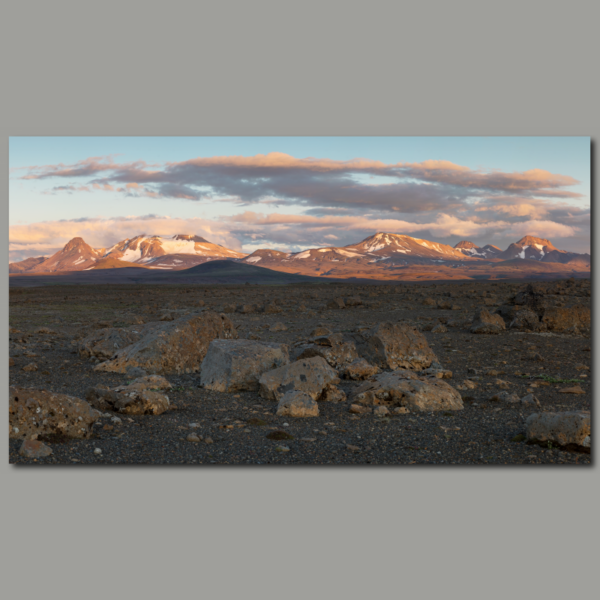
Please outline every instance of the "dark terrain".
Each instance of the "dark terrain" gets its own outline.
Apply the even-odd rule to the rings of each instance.
[[[105,416],[95,425],[92,439],[45,439],[54,452],[49,458],[30,460],[19,455],[21,440],[10,439],[10,462],[36,464],[433,464],[591,464],[591,454],[565,451],[550,444],[544,447],[520,442],[525,418],[533,412],[591,410],[591,340],[587,331],[571,333],[538,333],[507,330],[495,335],[469,333],[469,319],[482,306],[491,312],[526,287],[525,283],[472,281],[457,283],[417,283],[356,285],[327,283],[304,283],[284,285],[91,285],[14,288],[10,290],[10,355],[15,364],[10,367],[10,385],[50,390],[83,398],[88,387],[103,384],[112,388],[131,379],[124,375],[93,371],[95,361],[77,355],[77,341],[101,327],[125,327],[158,320],[167,310],[177,315],[202,308],[222,312],[226,305],[276,303],[282,313],[234,312],[227,315],[238,329],[238,337],[285,343],[291,346],[308,338],[317,325],[324,325],[334,332],[351,332],[386,321],[411,323],[420,328],[443,366],[454,374],[448,383],[458,388],[469,376],[477,388],[463,391],[464,411],[419,413],[376,418],[373,414],[355,415],[349,413],[350,402],[320,403],[320,417],[308,418],[277,417],[274,403],[263,399],[256,392],[226,393],[210,392],[199,387],[200,374],[165,376],[176,387],[167,393],[174,406],[162,415],[120,416],[120,424]],[[548,283],[547,297],[555,306],[590,305],[590,280]],[[500,378],[520,397],[533,391],[542,408],[492,400]],[[364,304],[337,310],[324,307],[334,297],[359,296]],[[450,302],[452,310],[425,304],[425,298]],[[347,393],[361,382],[342,379],[340,387]],[[561,393],[561,389],[579,384],[585,394]],[[447,332],[437,333],[426,330],[441,321],[446,323]],[[292,437],[273,441],[266,436],[277,430]],[[186,441],[191,431],[214,443]],[[285,323],[287,331],[271,332],[267,329],[276,322]],[[35,361],[39,370],[24,373],[23,366]],[[39,327],[48,327],[53,333],[34,333]],[[276,450],[283,443],[290,451]]]

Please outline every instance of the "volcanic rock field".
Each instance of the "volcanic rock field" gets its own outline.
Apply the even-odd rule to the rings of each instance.
[[[10,363],[10,462],[19,464],[286,465],[490,465],[590,464],[591,439],[589,414],[592,398],[589,278],[534,283],[486,281],[374,284],[302,283],[283,285],[55,285],[10,289]]]

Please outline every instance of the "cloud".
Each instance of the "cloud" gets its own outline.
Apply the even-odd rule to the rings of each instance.
[[[152,220],[136,216],[123,223],[120,219],[81,222],[82,232],[76,233],[75,221],[63,222],[61,226],[45,224],[49,247],[54,247],[66,237],[89,236],[94,245],[106,246],[140,233],[179,233],[190,230],[209,239],[216,236],[225,244],[237,249],[258,243],[291,249],[310,246],[351,244],[379,230],[433,238],[448,244],[467,237],[478,243],[510,244],[522,232],[549,237],[583,236],[581,244],[588,243],[589,209],[574,205],[574,199],[583,196],[568,189],[579,182],[572,177],[538,168],[520,172],[474,169],[443,160],[389,163],[362,158],[343,161],[311,157],[299,158],[275,152],[263,155],[198,157],[190,160],[152,164],[143,161],[117,162],[114,156],[90,157],[75,163],[35,166],[10,172],[14,178],[66,183],[49,188],[49,193],[99,192],[121,194],[125,198],[176,199],[222,206],[230,213],[235,206],[248,207],[245,212],[213,219],[170,219],[154,216]],[[142,227],[142,221],[157,228],[152,230]],[[528,226],[535,228],[537,233],[526,231]]]
[[[20,179],[34,179],[88,177],[93,185],[121,184],[130,189],[136,185],[150,186],[146,191],[159,197],[198,200],[221,197],[240,202],[298,202],[313,206],[374,206],[384,209],[415,213],[420,206],[422,210],[450,209],[463,202],[465,198],[483,193],[516,193],[555,197],[574,198],[582,194],[563,189],[579,182],[572,177],[536,168],[522,172],[510,172],[475,170],[443,160],[428,160],[418,163],[388,163],[360,158],[344,161],[315,158],[296,158],[286,154],[274,152],[266,155],[205,157],[153,166],[141,161],[117,163],[110,157],[91,157],[70,165],[62,164],[30,167]],[[356,181],[355,175],[378,175],[393,178],[394,183],[374,184]]]
[[[530,220],[524,222],[516,223],[511,227],[510,232],[518,236],[531,235],[537,237],[541,237],[552,240],[552,238],[566,238],[575,236],[580,229],[572,226],[545,220]]]

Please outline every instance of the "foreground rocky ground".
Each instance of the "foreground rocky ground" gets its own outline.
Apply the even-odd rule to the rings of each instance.
[[[350,411],[358,388],[366,382],[343,378],[344,366],[336,367],[340,375],[338,401],[318,401],[318,417],[277,416],[277,400],[268,400],[257,390],[215,391],[201,385],[200,360],[177,363],[177,353],[159,352],[169,362],[163,375],[172,388],[150,393],[168,396],[168,405],[152,404],[154,414],[137,414],[135,409],[102,408],[83,439],[57,433],[38,434],[39,447],[30,458],[21,454],[23,432],[10,434],[10,462],[42,464],[585,464],[590,464],[589,448],[566,446],[550,441],[528,444],[525,420],[533,413],[590,411],[592,395],[589,322],[590,280],[565,281],[533,284],[489,282],[352,286],[327,284],[283,286],[61,286],[10,290],[10,385],[69,395],[84,400],[91,390],[124,386],[150,371],[128,365],[119,373],[98,365],[122,365],[124,359],[109,361],[113,351],[139,342],[140,334],[194,315],[213,313],[215,336],[287,344],[290,362],[312,346],[312,340],[327,331],[340,334],[343,343],[360,345],[361,336],[381,323],[415,325],[438,358],[442,380],[461,394],[463,410],[418,410],[366,405],[357,413]],[[187,340],[184,353],[205,356],[208,343],[192,346]],[[93,342],[101,330],[112,330],[101,343]],[[228,322],[236,329],[231,335]]]

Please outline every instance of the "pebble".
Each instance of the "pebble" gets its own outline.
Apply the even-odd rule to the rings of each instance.
[[[200,442],[201,440],[201,438],[197,435],[194,433],[192,433],[188,435],[186,439],[190,442]]]
[[[99,448],[95,448],[94,450],[94,454],[98,455],[102,454],[102,450]]]
[[[214,440],[210,437],[208,437],[204,439],[204,442],[207,444],[213,444],[214,442]]]

